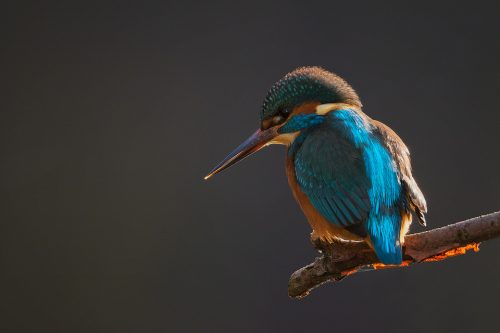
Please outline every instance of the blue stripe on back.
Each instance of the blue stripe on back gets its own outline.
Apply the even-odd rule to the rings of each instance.
[[[329,116],[335,118],[333,122],[334,126],[342,126],[346,133],[350,136],[357,148],[362,149],[366,173],[371,182],[371,186],[368,191],[371,208],[366,228],[379,259],[385,264],[401,264],[402,257],[401,246],[399,242],[399,238],[402,218],[398,205],[401,193],[401,187],[393,160],[389,152],[378,139],[373,135],[370,124],[360,115],[351,109],[333,111]]]

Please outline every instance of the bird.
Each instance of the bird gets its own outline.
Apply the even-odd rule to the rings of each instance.
[[[272,85],[265,98],[260,113],[260,128],[210,171],[205,180],[269,145],[277,144],[286,145],[286,175],[294,197],[312,227],[311,240],[329,242],[367,242],[383,265],[398,265],[402,264],[404,239],[414,215],[422,226],[426,226],[427,203],[413,176],[409,150],[400,137],[389,126],[371,118],[362,111],[363,106],[357,93],[343,78],[318,66],[296,68]]]

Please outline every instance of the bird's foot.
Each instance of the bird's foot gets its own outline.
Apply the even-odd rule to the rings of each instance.
[[[310,236],[310,240],[313,245],[319,252],[328,257],[333,261],[338,262],[348,260],[355,256],[357,251],[353,251],[354,247],[364,246],[360,243],[352,242],[348,241],[344,241],[340,239],[332,238],[325,239],[313,231]]]
[[[325,251],[325,243],[319,235],[314,231],[312,231],[310,235],[310,240],[312,244],[319,253],[324,253]]]

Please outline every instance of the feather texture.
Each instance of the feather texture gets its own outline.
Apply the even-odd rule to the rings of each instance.
[[[410,153],[407,147],[398,135],[390,128],[386,125],[376,120],[372,120],[373,125],[375,126],[378,134],[382,142],[385,144],[397,166],[398,175],[404,188],[404,191],[420,223],[424,226],[426,225],[425,215],[423,214],[427,213],[427,204],[424,196],[413,177],[411,168]]]
[[[401,210],[405,205],[405,198],[399,175],[398,167],[389,148],[382,142],[378,130],[365,115],[353,109],[343,109],[326,114],[323,122],[316,126],[304,129],[289,149],[290,158],[293,158],[297,183],[315,208],[331,223],[345,228],[361,226],[367,233],[380,260],[387,264],[399,264],[402,260],[400,234],[402,218]]]

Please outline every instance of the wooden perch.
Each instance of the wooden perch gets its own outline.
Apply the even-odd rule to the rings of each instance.
[[[340,242],[329,244],[322,242],[316,242],[315,245],[323,254],[312,263],[298,270],[291,275],[288,287],[289,297],[300,298],[307,296],[311,290],[327,282],[335,282],[357,272],[376,269],[405,267],[413,263],[436,261],[442,260],[453,256],[464,254],[469,250],[479,251],[479,243],[500,236],[500,211],[424,232],[409,235],[405,238],[404,251],[404,262],[400,265],[390,266],[381,264],[372,249],[365,242]]]

